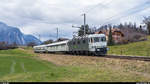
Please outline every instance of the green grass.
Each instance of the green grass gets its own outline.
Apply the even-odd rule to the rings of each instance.
[[[28,54],[25,52],[21,50],[17,49],[13,50],[8,50],[0,51],[0,77],[2,77],[8,74],[14,74],[28,72],[36,72],[45,70],[50,68],[43,62],[35,59],[34,59],[30,56],[32,56],[32,54]],[[52,65],[50,62],[49,65]]]
[[[110,50],[109,49],[108,54],[122,55],[126,55],[139,56],[150,56],[150,36],[148,36],[148,40],[146,41],[131,43],[123,45],[109,46]]]
[[[49,62],[40,60],[35,58],[34,55],[30,54],[29,54],[25,51],[19,49],[16,49],[12,50],[4,50],[0,51],[0,81],[32,81],[57,81],[63,79],[65,77],[67,78],[72,77],[76,74],[80,74],[79,68],[73,67],[69,67],[57,66]]]
[[[122,62],[114,60],[106,60],[101,58],[101,60],[97,62],[97,66],[93,65],[91,66],[87,65],[81,66],[77,65],[71,66],[59,66],[49,62],[38,59],[32,54],[30,54],[23,50],[19,49],[15,49],[13,50],[8,50],[0,51],[0,81],[19,82],[46,82],[53,81],[53,82],[57,81],[62,81],[69,82],[67,81],[76,82],[119,82],[117,81],[126,82],[135,82],[146,81],[146,82],[150,80],[150,77],[148,76],[143,75],[143,73],[149,75],[150,73],[149,68],[150,70],[150,63],[145,63],[147,64],[141,63],[139,63],[137,64],[133,62],[130,63],[126,62]],[[136,66],[140,64],[143,64],[140,66]],[[137,72],[140,73],[142,74],[137,74]]]
[[[16,49],[12,50],[4,50],[0,51],[0,80],[3,81],[20,81],[29,80],[27,81],[31,80],[38,81],[38,80],[42,81],[42,78],[39,78],[38,74],[39,75],[43,74],[48,75],[50,74],[50,79],[54,79],[58,77],[57,76],[56,73],[60,71],[56,70],[59,69],[64,69],[60,67],[57,67],[56,69],[56,65],[53,64],[48,62],[39,60],[32,57],[34,55],[30,54],[26,54],[28,53],[24,51],[19,49]],[[53,73],[54,71],[55,73]],[[49,72],[51,73],[48,73]],[[52,77],[53,76],[55,77]]]
[[[0,50],[0,56],[8,56],[6,55],[11,56],[34,56],[32,54],[28,54],[28,52],[20,50],[21,49],[12,49],[8,50]]]

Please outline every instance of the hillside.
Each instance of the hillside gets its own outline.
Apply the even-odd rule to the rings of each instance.
[[[34,43],[39,44],[42,42],[39,40],[35,37],[31,35],[26,35],[22,33],[19,29],[19,28],[14,27],[6,25],[5,23],[0,22],[0,42],[8,42],[6,43],[11,44],[15,43],[19,45],[26,45],[30,42],[36,42]]]
[[[108,54],[121,55],[125,55],[140,56],[150,56],[150,36],[148,36],[148,40],[146,41],[131,43],[123,45],[109,46],[110,50],[109,48]]]

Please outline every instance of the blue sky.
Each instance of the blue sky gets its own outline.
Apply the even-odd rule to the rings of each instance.
[[[118,24],[118,23],[127,21],[127,22],[131,21],[132,22],[137,22],[137,25],[138,24],[142,23],[143,17],[146,16],[150,16],[150,0],[1,0],[0,3],[0,21],[5,22],[6,24],[20,28],[21,31],[26,34],[30,34],[35,35],[37,38],[39,33],[41,36],[41,40],[54,39],[56,38],[56,29],[58,26],[59,30],[59,36],[63,37],[72,38],[72,36],[73,32],[77,32],[79,30],[75,28],[72,28],[72,25],[79,26],[84,23],[83,22],[83,16],[80,15],[84,13],[84,12],[87,13],[87,22],[90,26],[91,27],[95,26],[98,27],[103,24],[107,24],[109,23],[114,24]]]

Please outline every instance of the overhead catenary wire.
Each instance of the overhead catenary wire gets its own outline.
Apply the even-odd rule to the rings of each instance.
[[[144,3],[129,9],[125,11],[123,11],[119,13],[106,19],[106,21],[104,23],[101,24],[103,25],[110,22],[114,17],[123,18],[123,17],[129,16],[136,13],[142,11],[148,8],[149,5],[150,5],[150,1],[148,0]],[[83,13],[88,13],[95,9],[95,8],[97,8],[99,5],[103,5],[101,3],[97,4],[96,6],[90,9],[91,9]],[[129,14],[128,15],[122,15],[121,17],[120,14],[128,12]],[[112,0],[108,3],[104,5],[107,5],[110,4],[113,0]],[[138,9],[140,9],[140,11]],[[117,16],[120,16],[120,17]],[[135,9],[133,10],[133,9]],[[132,12],[132,11],[134,11]],[[146,5],[146,6],[145,6]],[[142,7],[141,7],[142,6]],[[147,8],[146,8],[147,7]],[[117,19],[117,18],[116,19]]]
[[[129,16],[141,11],[142,11],[149,8],[147,7],[150,5],[150,1],[146,1],[146,2],[137,6],[131,8],[125,11],[123,11],[117,14],[110,17],[105,20],[108,20],[101,24],[104,25],[107,23],[108,23],[113,20],[113,18],[117,16],[119,18],[121,18]],[[125,13],[129,13],[126,15],[127,14],[120,16],[120,15]],[[142,6],[142,7],[141,8],[141,6]],[[134,10],[133,11],[133,9],[134,9]],[[117,18],[116,17],[116,19],[117,19]]]
[[[128,15],[123,15],[123,16],[118,17],[118,16],[120,13],[125,13],[126,11],[132,11],[132,9],[136,8],[137,6],[130,9],[119,13],[119,14],[114,15],[115,15],[106,19],[106,21],[104,23],[102,23],[103,25],[110,22],[110,21],[112,21],[113,18],[115,18],[117,16],[117,18],[122,18],[123,17],[131,15],[131,14],[128,14]],[[89,13],[101,5],[103,5],[103,4],[100,3],[85,12],[84,13]],[[81,17],[81,16],[83,13],[76,17],[75,17],[72,20],[74,20],[77,19],[78,17]],[[110,1],[109,4],[110,4],[113,0]],[[108,3],[104,5],[108,5]],[[145,8],[146,9],[146,8]],[[132,14],[133,14],[133,13]]]
[[[82,15],[87,14],[96,8],[101,5],[101,6],[108,5],[114,0],[110,0],[112,1],[106,2],[106,4],[102,4],[102,2],[101,2],[96,5],[93,5],[95,6],[90,9],[84,12],[84,10],[86,8],[79,9],[82,10],[83,10],[83,12],[79,15],[78,16],[73,18],[73,20],[78,18],[79,17],[84,16]]]
[[[87,14],[88,13],[100,6],[105,6],[110,4],[113,0],[110,1],[105,3],[106,4],[99,3],[90,9],[84,12],[85,13]]]
[[[84,16],[84,35],[86,35],[85,29],[86,23],[86,14],[88,13],[92,10],[98,7],[100,5],[104,5],[100,3],[98,4],[94,7],[80,15]],[[79,28],[78,26],[77,28]],[[112,3],[112,0],[111,1]],[[110,2],[109,1],[109,3],[110,3]],[[108,3],[107,2],[107,4],[108,4]],[[105,5],[106,5],[106,4],[105,3]],[[72,27],[73,27],[73,26],[72,25]]]

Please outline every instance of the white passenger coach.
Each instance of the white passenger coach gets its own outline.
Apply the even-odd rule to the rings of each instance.
[[[69,51],[68,42],[70,41],[68,40],[64,41],[63,41],[55,43],[49,44],[45,47],[47,47],[47,52],[50,52],[48,53],[53,52],[65,52]]]
[[[34,52],[37,53],[46,53],[46,49],[47,51],[46,46],[48,45],[40,45],[38,46],[34,46],[33,49],[34,47]]]

